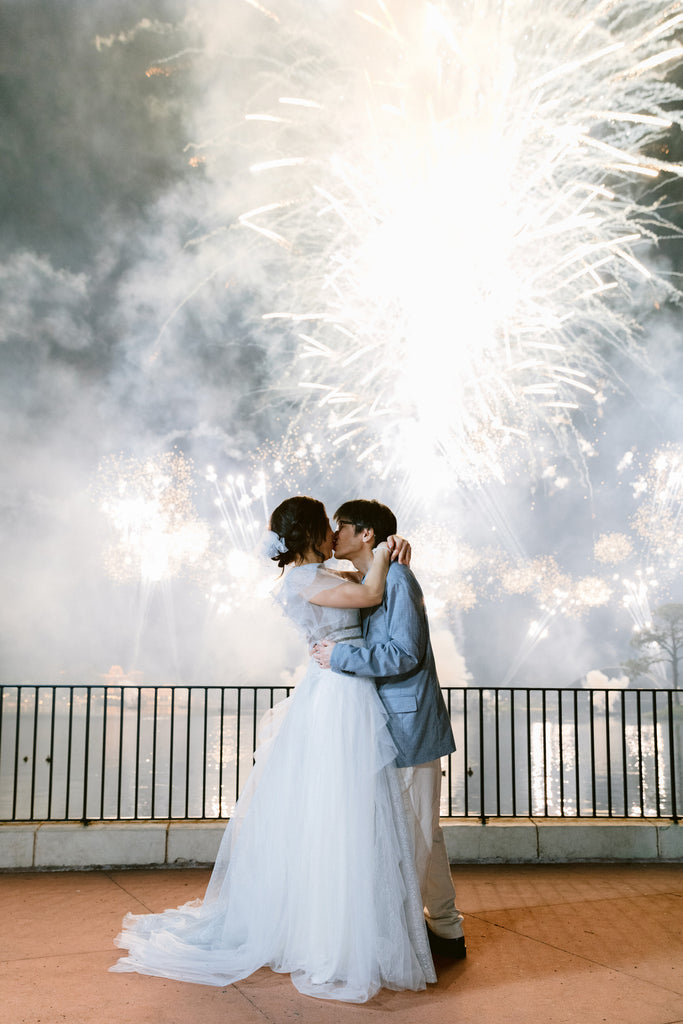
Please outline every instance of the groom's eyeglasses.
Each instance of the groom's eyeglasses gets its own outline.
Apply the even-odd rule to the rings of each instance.
[[[337,526],[340,530],[343,526],[350,525],[355,527],[357,525],[351,521],[343,520],[337,520]]]

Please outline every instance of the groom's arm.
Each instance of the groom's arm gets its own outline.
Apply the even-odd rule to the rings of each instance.
[[[331,652],[330,667],[337,672],[379,678],[404,675],[417,667],[424,657],[428,638],[428,632],[422,593],[411,571],[398,568],[391,571],[387,579],[386,592],[386,620],[388,637],[386,641],[367,647],[357,647],[351,644],[335,644]]]

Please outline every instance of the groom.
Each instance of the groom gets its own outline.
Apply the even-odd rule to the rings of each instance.
[[[323,641],[313,648],[313,657],[323,667],[345,674],[375,677],[380,698],[388,714],[388,727],[398,752],[396,762],[403,787],[409,824],[413,829],[417,871],[425,910],[432,953],[462,960],[466,955],[461,915],[455,905],[455,894],[440,820],[441,758],[456,749],[451,726],[437,677],[422,592],[410,568],[392,560],[388,572],[382,605],[361,611],[366,647]],[[372,563],[374,546],[397,532],[396,518],[388,507],[374,500],[356,500],[343,503],[335,514],[334,554],[337,559],[349,559],[364,577]]]

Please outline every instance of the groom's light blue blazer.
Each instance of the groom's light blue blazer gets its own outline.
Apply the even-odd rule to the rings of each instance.
[[[422,591],[412,571],[406,566],[392,561],[387,575],[383,603],[375,608],[361,611],[363,632],[368,647],[359,647],[345,643],[337,643],[332,652],[331,667],[335,672],[375,677],[380,698],[388,714],[388,727],[398,751],[396,764],[400,767],[421,764],[444,756],[455,750],[453,732],[437,676]]]

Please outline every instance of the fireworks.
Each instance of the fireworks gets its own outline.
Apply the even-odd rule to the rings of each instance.
[[[594,556],[599,563],[615,565],[627,560],[633,552],[633,543],[624,533],[616,533],[602,534],[597,538],[594,547]]]
[[[648,473],[637,481],[637,493],[643,498],[642,503],[633,519],[634,529],[645,540],[650,558],[657,561],[668,575],[677,570],[683,560],[683,525],[681,512],[683,508],[683,445],[668,445],[654,454],[651,460]]]
[[[560,569],[552,556],[511,560],[501,546],[490,546],[476,550],[448,535],[447,531],[434,526],[416,530],[413,539],[414,556],[429,596],[442,609],[467,612],[481,601],[492,601],[513,596],[531,598],[536,605],[540,618],[530,625],[529,636],[534,645],[548,634],[548,622],[556,616],[579,617],[596,607],[605,605],[613,596],[615,586],[598,575],[575,578]]]
[[[268,513],[266,502],[267,484],[265,473],[259,473],[248,489],[243,475],[228,475],[222,488],[219,484],[217,474],[211,465],[206,472],[206,481],[214,485],[216,496],[215,503],[220,512],[223,527],[234,549],[245,552],[253,549],[259,536],[266,528]],[[260,514],[254,516],[254,504]]]
[[[217,6],[207,5],[207,53],[221,53],[220,73],[239,57],[241,96],[250,96],[241,126],[209,104],[205,119],[212,137],[188,147],[214,195],[221,226],[191,241],[243,246],[278,302],[262,310],[264,321],[280,332],[273,356],[283,413],[278,441],[262,443],[242,472],[222,481],[209,471],[222,529],[199,528],[190,510],[178,557],[172,554],[173,529],[152,514],[159,497],[146,491],[139,507],[110,504],[109,514],[123,537],[115,561],[153,579],[201,564],[212,604],[225,610],[244,598],[245,581],[258,580],[252,549],[269,512],[267,493],[310,492],[333,479],[397,482],[402,508],[470,486],[506,546],[474,549],[434,526],[423,533],[407,526],[430,599],[440,608],[468,610],[483,600],[522,598],[536,606],[516,668],[560,617],[582,615],[620,596],[636,623],[649,614],[649,604],[681,565],[680,515],[683,462],[680,448],[663,449],[632,486],[639,507],[628,531],[601,533],[594,544],[594,563],[581,574],[567,572],[550,556],[526,558],[489,483],[510,480],[513,470],[542,479],[546,494],[566,492],[573,482],[567,456],[584,466],[598,444],[579,434],[577,412],[602,415],[609,398],[610,353],[635,354],[637,317],[676,293],[657,272],[652,249],[667,226],[661,197],[665,183],[683,168],[666,160],[665,135],[677,123],[683,91],[666,76],[683,58],[683,0],[434,0],[361,0],[361,5],[245,0],[245,20],[220,18]],[[248,203],[232,192],[235,155],[252,169]],[[619,474],[635,469],[633,449],[620,460]],[[279,362],[292,339],[296,352],[285,368]],[[223,103],[229,91],[221,81],[215,92]],[[175,58],[149,69],[164,74]],[[235,218],[223,234],[225,209]]]
[[[211,558],[207,562],[204,585],[211,607],[220,614],[226,614],[234,607],[248,605],[252,597],[262,597],[273,577],[266,577],[266,567],[257,550],[260,539],[267,526],[269,512],[267,504],[268,483],[265,471],[258,471],[251,477],[243,475],[228,475],[221,486],[215,469],[209,466],[204,477],[215,494],[214,502],[220,513],[222,530],[212,532]]]
[[[339,450],[329,447],[326,436],[310,429],[299,431],[286,428],[284,436],[276,442],[265,442],[255,451],[253,463],[253,472],[258,473],[263,472],[266,466],[273,487],[279,493],[308,493],[311,488],[335,478],[340,472]]]
[[[157,583],[182,574],[193,574],[207,550],[209,542],[209,529],[196,513],[192,498],[194,487],[191,463],[177,451],[141,461],[134,458],[112,457],[102,462],[94,488],[101,507],[117,536],[116,542],[110,545],[105,557],[106,570],[114,579]]]
[[[606,581],[598,577],[590,576],[581,578],[574,584],[573,600],[579,608],[586,609],[603,606],[608,603],[613,594],[613,590]]]
[[[683,531],[681,527],[681,509],[683,505],[683,447],[679,445],[667,445],[653,454],[646,470],[640,474],[632,485],[634,498],[640,504],[631,520],[635,535],[632,546],[634,553],[627,568],[628,574],[621,578],[623,593],[622,604],[632,618],[634,629],[643,629],[651,620],[653,606],[666,595],[668,586],[678,577],[683,559]]]
[[[264,155],[251,167],[263,187],[263,203],[241,215],[240,224],[282,247],[283,293],[289,305],[264,315],[288,323],[301,342],[291,382],[298,387],[299,422],[322,418],[330,440],[358,462],[364,473],[385,473],[398,466],[425,494],[442,475],[444,458],[451,481],[475,483],[505,476],[509,460],[524,450],[532,462],[535,438],[550,434],[560,450],[580,449],[571,413],[597,394],[596,377],[605,373],[604,352],[616,345],[631,350],[633,305],[667,293],[646,264],[650,247],[664,221],[651,192],[638,204],[643,185],[683,171],[652,154],[675,116],[667,112],[682,94],[664,75],[683,55],[677,40],[683,21],[682,3],[624,0],[620,3],[561,0],[545,6],[532,0],[434,3],[369,0],[361,11],[346,5],[300,30],[303,13],[296,5],[277,4],[278,29],[266,33],[278,77],[251,107],[248,123],[259,126]]]

